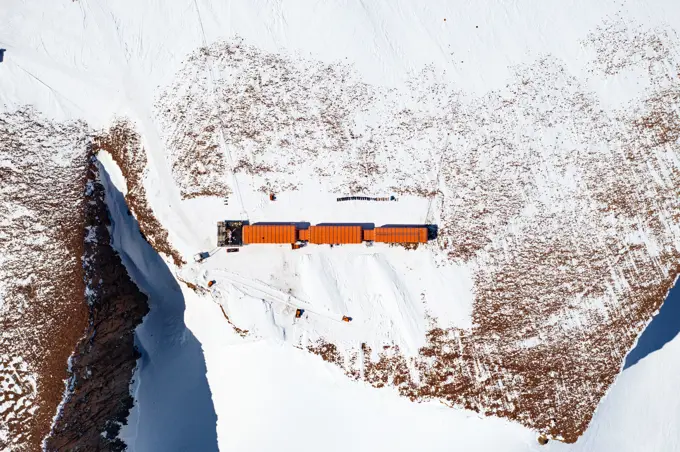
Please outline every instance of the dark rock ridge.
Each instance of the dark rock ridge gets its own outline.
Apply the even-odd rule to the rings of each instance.
[[[117,436],[133,405],[129,387],[139,354],[134,343],[134,331],[149,310],[146,297],[131,280],[118,254],[110,244],[111,238],[107,227],[110,223],[109,214],[105,201],[104,188],[100,182],[96,159],[93,155],[90,159],[85,197],[85,230],[83,264],[85,282],[87,286],[86,296],[89,309],[89,323],[83,339],[79,342],[70,362],[71,377],[68,383],[67,395],[51,433],[44,443],[47,451],[121,451],[126,449],[125,445]]]

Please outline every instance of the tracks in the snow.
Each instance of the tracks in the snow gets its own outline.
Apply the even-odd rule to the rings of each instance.
[[[310,303],[292,295],[275,288],[261,281],[245,277],[235,273],[222,270],[213,270],[211,273],[218,275],[220,279],[229,283],[245,294],[258,298],[262,298],[289,306],[295,309],[304,309],[305,313],[316,315],[338,322],[342,321],[342,314],[332,312],[328,311],[324,312],[320,312],[314,309],[310,308]]]

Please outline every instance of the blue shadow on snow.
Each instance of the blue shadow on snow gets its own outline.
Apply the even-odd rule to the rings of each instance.
[[[680,284],[676,283],[667,296],[658,313],[647,326],[639,338],[637,344],[629,353],[626,357],[624,366],[624,370],[634,365],[642,359],[655,351],[660,349],[667,343],[677,336],[680,331]]]
[[[217,419],[211,392],[206,376],[207,368],[201,344],[184,322],[185,301],[181,289],[165,262],[141,234],[137,220],[129,213],[124,197],[111,182],[104,168],[100,164],[100,177],[106,189],[107,203],[110,212],[112,245],[119,253],[131,278],[143,293],[147,294],[150,311],[135,332],[136,344],[142,354],[134,378],[139,381],[134,395],[137,411],[133,408],[127,427],[133,431],[126,438],[132,450],[153,451],[218,452],[216,427]]]

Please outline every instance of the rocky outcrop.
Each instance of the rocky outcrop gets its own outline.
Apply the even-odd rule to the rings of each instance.
[[[81,258],[83,254],[83,192],[87,167],[88,127],[81,121],[58,122],[45,117],[28,106],[14,111],[0,113],[0,450],[25,451],[39,450],[42,439],[48,434],[56,409],[63,397],[65,380],[68,376],[66,362],[87,326],[88,308],[83,302],[84,284]]]
[[[136,362],[140,355],[134,344],[134,331],[148,311],[147,297],[142,294],[130,278],[119,256],[110,244],[111,239],[107,227],[110,223],[109,215],[104,198],[104,188],[100,182],[96,161],[93,156],[90,161],[86,194],[84,264],[87,302],[89,306],[89,324],[84,337],[78,344],[70,362],[71,377],[68,384],[67,394],[51,434],[45,441],[46,451],[125,451],[125,445],[117,436],[128,415],[133,403],[129,388]]]

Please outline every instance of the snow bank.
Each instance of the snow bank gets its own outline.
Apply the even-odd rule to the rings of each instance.
[[[113,185],[123,196],[127,195],[128,191],[127,183],[123,174],[119,166],[113,159],[110,153],[106,151],[99,151],[97,154],[97,158],[106,170],[108,178]]]

